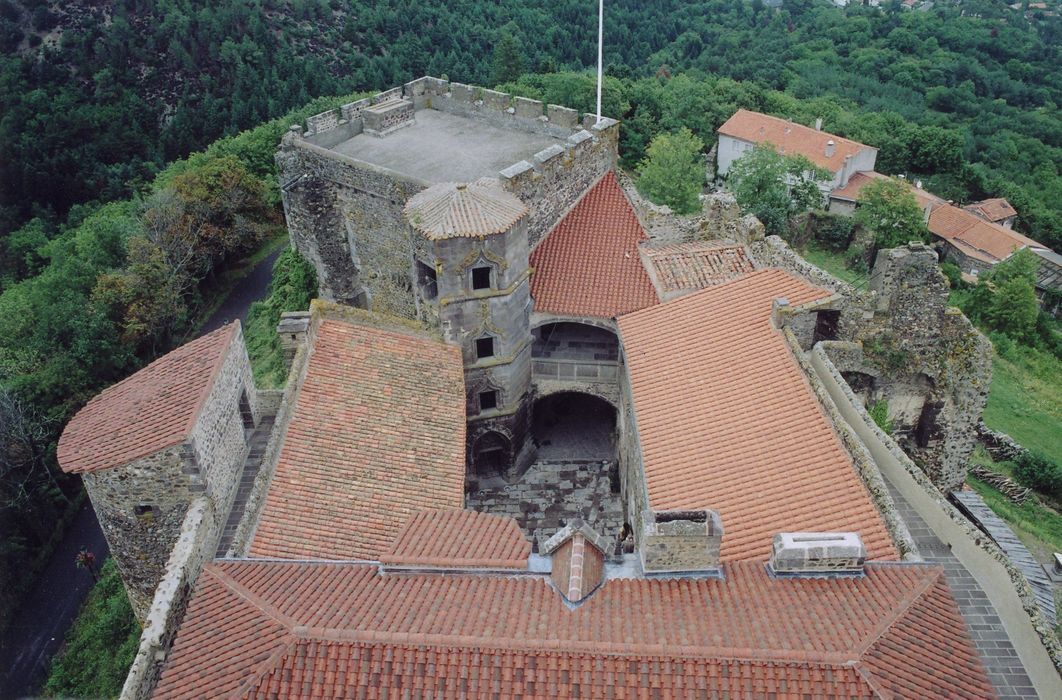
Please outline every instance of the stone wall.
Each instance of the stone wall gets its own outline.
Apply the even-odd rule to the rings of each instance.
[[[120,700],[145,700],[150,697],[164,666],[167,654],[183,615],[196,580],[205,562],[210,560],[216,540],[216,532],[211,524],[214,518],[209,501],[204,498],[196,498],[188,509],[147,614],[143,619],[143,628],[138,649],[121,692]]]

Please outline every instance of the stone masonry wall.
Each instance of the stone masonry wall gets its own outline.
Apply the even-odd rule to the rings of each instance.
[[[176,445],[121,467],[83,474],[83,481],[138,620],[144,621],[170,552],[176,540],[190,502],[207,488],[198,475],[191,450],[185,445]]]

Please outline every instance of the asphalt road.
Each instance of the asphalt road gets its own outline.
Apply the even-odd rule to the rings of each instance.
[[[101,566],[108,552],[107,545],[90,503],[86,500],[34,589],[28,596],[0,645],[0,699],[31,697],[44,680],[51,661],[93,584],[91,576],[87,571],[75,568],[75,556],[83,546],[95,553]],[[204,325],[202,333],[214,330],[236,318],[244,322],[251,304],[266,295],[273,264],[282,251],[278,250],[255,266],[249,274],[238,282],[226,300]]]

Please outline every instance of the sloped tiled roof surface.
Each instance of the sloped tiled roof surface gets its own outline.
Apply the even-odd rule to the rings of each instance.
[[[394,697],[404,693],[448,697],[521,697],[529,698],[686,696],[688,690],[714,697],[886,697],[885,690],[914,689],[897,697],[990,698],[994,695],[938,566],[869,564],[863,578],[773,579],[760,562],[728,564],[723,579],[610,579],[580,607],[570,610],[544,577],[417,574],[381,575],[376,566],[239,561],[211,563],[202,573],[156,690],[155,698],[230,697]]]
[[[532,253],[530,263],[535,270],[530,282],[535,310],[564,315],[608,318],[658,303],[652,283],[641,262],[637,245],[647,238],[630,203],[618,183],[614,173],[610,171],[587,192]]]
[[[855,202],[859,200],[862,191],[871,181],[879,179],[885,179],[890,177],[874,171],[866,171],[853,174],[845,187],[833,190],[829,196]],[[945,204],[945,201],[935,195],[913,185],[909,182],[905,182],[909,190],[914,197],[920,208],[924,210],[926,206],[931,204],[935,206]]]
[[[526,569],[532,545],[524,536],[518,524],[512,518],[467,510],[427,510],[415,514],[399,533],[391,547],[379,559],[386,565],[450,568],[499,568]]]
[[[721,552],[722,561],[768,559],[774,534],[783,531],[860,532],[870,559],[893,559],[898,555],[881,518],[781,333],[770,326],[772,301],[783,296],[794,306],[828,297],[828,293],[782,270],[766,269],[618,319],[626,355],[650,506],[656,510],[712,508],[720,513],[725,531]]]
[[[646,256],[655,269],[661,292],[673,292],[683,290],[696,290],[735,279],[755,269],[743,246],[737,245],[722,245],[704,242],[691,242],[643,249]]]
[[[1040,248],[1045,247],[1036,241],[1004,227],[984,220],[974,214],[952,205],[945,204],[934,209],[930,216],[928,227],[932,233],[959,247],[966,255],[990,262],[995,262],[1003,259],[1019,248],[1025,246]]]
[[[483,178],[470,184],[450,183],[435,184],[418,193],[407,202],[404,212],[407,219],[413,227],[431,239],[438,240],[456,237],[473,237],[490,235],[505,232],[527,213],[528,209],[518,198],[503,189],[497,179]]]
[[[309,363],[250,550],[251,556],[284,558],[375,559],[389,547],[396,533],[412,514],[428,508],[459,508],[463,505],[465,424],[463,375],[459,348],[414,333],[325,319],[318,330]]]
[[[816,130],[787,120],[747,110],[741,109],[736,112],[718,129],[719,133],[753,143],[771,143],[779,152],[789,155],[803,155],[812,162],[835,173],[841,169],[846,156],[854,155],[864,149],[876,150],[869,146],[825,132]],[[834,140],[835,148],[832,156],[826,156],[827,141]]]
[[[236,321],[173,350],[127,378],[104,390],[81,409],[67,425],[58,443],[57,458],[62,469],[69,473],[82,473],[117,467],[182,442],[189,436],[199,411],[208,394],[217,371],[239,327]]]
[[[969,204],[963,208],[991,222],[997,222],[1017,215],[1017,212],[1007,199],[1003,198],[992,198]]]

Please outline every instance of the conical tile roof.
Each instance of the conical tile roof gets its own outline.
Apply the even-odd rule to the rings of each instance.
[[[515,196],[505,191],[496,179],[483,178],[471,184],[451,183],[440,183],[423,190],[408,201],[404,210],[406,218],[414,228],[431,239],[436,240],[458,237],[477,237],[501,233],[511,228],[529,209]]]

